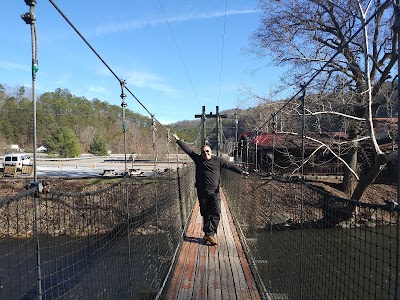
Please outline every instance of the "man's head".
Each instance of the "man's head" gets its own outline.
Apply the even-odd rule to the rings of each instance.
[[[206,160],[210,160],[211,158],[211,150],[210,146],[206,145],[205,144],[202,148],[201,153],[202,157]]]

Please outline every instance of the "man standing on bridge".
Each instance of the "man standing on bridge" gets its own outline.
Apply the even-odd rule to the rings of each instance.
[[[211,245],[217,245],[216,233],[220,221],[221,203],[219,192],[219,188],[221,168],[225,168],[239,174],[248,175],[249,173],[244,171],[235,165],[216,156],[212,156],[210,145],[205,145],[202,147],[201,156],[189,148],[187,144],[180,140],[176,134],[172,134],[176,141],[176,142],[184,152],[188,154],[194,162],[196,167],[196,186],[200,209],[201,216],[203,217],[203,222],[204,240],[208,241]]]

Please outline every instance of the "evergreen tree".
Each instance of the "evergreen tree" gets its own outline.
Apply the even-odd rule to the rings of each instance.
[[[103,156],[108,154],[107,151],[107,147],[105,141],[98,135],[94,137],[90,145],[89,152],[90,153],[91,153],[98,156]]]
[[[47,146],[49,152],[59,154],[60,157],[77,157],[80,153],[80,148],[76,137],[73,131],[66,127],[60,127],[54,132],[52,136],[49,140]]]

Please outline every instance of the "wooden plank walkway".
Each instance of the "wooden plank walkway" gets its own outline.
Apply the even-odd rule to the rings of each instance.
[[[186,235],[186,236],[167,294],[167,299],[181,299],[222,300],[231,299],[261,299],[256,287],[256,285],[235,228],[223,193],[221,193],[221,219],[217,234],[218,246],[208,246],[203,242],[202,219],[200,215],[198,203],[196,203]]]

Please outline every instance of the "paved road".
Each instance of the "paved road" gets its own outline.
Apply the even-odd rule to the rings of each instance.
[[[36,164],[37,166],[37,177],[97,177],[104,173],[104,171],[108,171],[108,173],[123,174],[125,169],[125,163],[124,158],[98,157],[87,157],[89,158],[69,159],[57,159],[37,158]],[[126,168],[134,170],[133,174],[138,174],[142,173],[142,175],[147,176],[152,175],[154,169],[161,171],[163,171],[167,168],[174,168],[182,166],[183,162],[161,161],[155,164],[154,161],[146,160],[136,160],[132,162],[128,161],[126,165]],[[31,163],[33,163],[33,159],[31,157]]]

